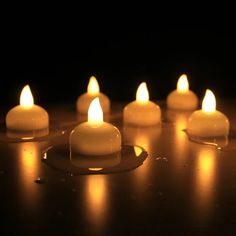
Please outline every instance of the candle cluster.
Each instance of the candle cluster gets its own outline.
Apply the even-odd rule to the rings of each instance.
[[[78,97],[77,102],[77,113],[89,115],[87,121],[80,124],[71,131],[70,138],[70,143],[71,151],[81,154],[94,156],[98,155],[107,155],[121,151],[121,135],[119,130],[110,123],[104,122],[103,118],[103,114],[109,114],[110,110],[110,100],[106,95],[100,92],[99,84],[93,75],[89,80],[87,92]],[[210,137],[227,136],[229,132],[229,122],[227,117],[222,113],[216,110],[216,100],[213,92],[207,89],[202,104],[202,110],[194,111],[190,116],[187,123],[187,131],[189,135],[201,137]],[[6,120],[6,125],[8,130],[26,131],[33,131],[37,130],[48,129],[49,125],[49,117],[47,111],[41,107],[34,104],[34,100],[29,86],[27,84],[23,89],[20,98],[20,105],[13,108],[7,113]],[[126,105],[123,110],[123,122],[125,125],[138,126],[152,126],[161,125],[161,109],[159,105],[149,100],[149,94],[146,82],[144,82],[139,85],[136,94],[136,100]],[[171,92],[167,98],[167,105],[168,109],[177,110],[196,110],[198,103],[198,99],[195,93],[189,90],[189,83],[185,74],[179,78],[177,85],[177,89]]]

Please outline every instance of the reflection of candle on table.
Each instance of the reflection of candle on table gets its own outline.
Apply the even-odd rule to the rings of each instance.
[[[189,84],[187,78],[187,77],[184,73],[179,79],[177,83],[177,89],[173,91],[168,95],[167,100],[167,104],[168,108],[182,110],[193,110],[197,108],[198,103],[198,99],[194,92],[193,93],[190,89],[189,91]]]
[[[121,136],[119,130],[114,126],[108,123],[103,121],[103,112],[99,102],[99,98],[95,98],[91,103],[89,107],[88,114],[88,122],[80,123],[71,133],[70,138],[71,152],[73,152],[88,155],[104,155],[111,154],[117,152],[121,150]]]
[[[212,91],[207,89],[206,92],[205,96],[202,103],[202,110],[198,110],[192,113],[188,120],[187,129],[189,136],[204,137],[212,137],[227,136],[229,132],[229,122],[227,117],[222,113],[216,110],[216,100],[214,95]]]
[[[8,129],[18,131],[26,131],[39,130],[48,128],[49,124],[49,119],[48,114],[45,109],[41,107],[34,104],[33,96],[32,96],[29,85],[26,85],[23,89],[20,96],[20,105],[17,106],[13,108],[7,113],[6,120],[6,125]]]
[[[159,106],[153,102],[149,101],[149,95],[146,84],[144,82],[139,85],[136,95],[136,101],[134,101],[130,103],[124,108],[123,113],[124,123],[128,124],[139,125],[147,126],[152,125],[160,124],[161,120],[161,111]]]
[[[95,157],[97,156],[92,157],[92,156],[88,158],[87,156],[79,156],[78,158],[71,156],[71,163],[75,166],[79,167],[80,168],[85,168],[90,170],[91,171],[99,171],[105,168],[109,168],[115,166],[119,164],[121,160],[121,156],[120,152],[119,152],[112,155],[104,156],[100,158]]]
[[[91,76],[89,82],[87,89],[87,93],[82,94],[77,100],[77,110],[79,113],[87,115],[89,106],[92,101],[95,97],[98,97],[103,111],[105,114],[110,112],[110,101],[108,97],[104,94],[100,92],[99,84],[94,76]]]

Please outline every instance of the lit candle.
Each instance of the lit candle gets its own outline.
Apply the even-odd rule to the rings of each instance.
[[[34,104],[34,101],[29,85],[26,85],[23,89],[20,96],[20,105],[17,106],[13,108],[7,113],[6,120],[6,125],[9,130],[22,131],[27,131],[40,130],[47,129],[49,125],[49,118],[48,114],[46,110],[39,106]]]
[[[97,97],[98,97],[103,111],[105,114],[109,113],[110,109],[110,101],[108,97],[104,94],[100,92],[99,84],[94,76],[91,76],[89,81],[87,89],[87,93],[82,94],[77,100],[77,110],[79,113],[87,115],[89,106],[93,99]]]
[[[229,121],[227,117],[222,113],[221,112],[216,110],[216,100],[214,95],[212,91],[207,89],[206,92],[205,96],[202,103],[202,110],[198,110],[192,113],[188,120],[187,129],[187,131],[190,136],[199,137],[205,137],[203,138],[212,137],[227,136],[229,132]]]
[[[149,95],[147,87],[145,82],[144,82],[139,85],[139,86],[136,93],[136,101],[134,101],[130,103],[124,108],[123,113],[124,123],[129,124],[145,126],[160,124],[161,120],[161,111],[159,106],[153,102],[149,100]]]
[[[89,107],[88,114],[88,121],[80,124],[71,132],[70,138],[71,152],[88,155],[106,155],[111,154],[117,152],[121,150],[121,135],[118,129],[114,126],[109,123],[103,121],[103,112],[99,100],[99,98],[95,98],[91,103]]]
[[[187,78],[188,77],[184,74],[182,75],[181,75],[177,83],[177,89],[173,91],[168,95],[167,100],[167,104],[168,108],[172,109],[185,110],[193,110],[197,108],[198,103],[198,99],[194,92],[193,93],[190,89],[189,91],[189,84]]]

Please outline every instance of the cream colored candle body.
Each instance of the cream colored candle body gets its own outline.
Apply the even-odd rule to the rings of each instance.
[[[111,154],[117,152],[121,150],[121,136],[119,130],[111,124],[104,122],[99,125],[93,125],[88,122],[84,122],[76,127],[72,132],[70,138],[71,149],[73,152],[88,155],[104,155]]]
[[[177,83],[177,89],[173,91],[168,95],[167,100],[167,104],[168,108],[172,109],[181,110],[193,110],[197,108],[198,103],[198,99],[195,93],[190,90],[189,89],[189,84],[187,78],[187,77],[184,73],[179,79]]]
[[[45,109],[39,106],[35,105],[34,105],[30,108],[25,108],[20,105],[18,105],[10,110],[7,114],[6,119],[6,124],[7,128],[12,130],[27,131],[44,129],[48,128],[49,124],[49,118],[48,114]]]
[[[136,101],[129,103],[124,109],[123,113],[124,123],[127,124],[139,125],[143,126],[156,125],[161,123],[161,111],[159,106],[153,102],[149,101],[145,103],[141,103]]]
[[[161,123],[161,110],[159,106],[153,102],[149,100],[149,94],[147,88],[146,83],[142,82],[139,86],[136,93],[136,101],[134,101],[130,103],[126,106],[125,107],[123,111],[123,119],[125,124],[138,125],[143,126],[147,126],[156,125]]]
[[[167,100],[167,104],[168,108],[172,109],[181,110],[193,110],[197,108],[198,102],[197,96],[193,92],[189,90],[183,93],[180,92],[176,90],[174,90],[168,95]]]
[[[97,155],[95,156],[104,155],[108,155],[117,152],[121,151],[121,135],[119,131],[116,127],[109,123],[103,121],[103,112],[101,106],[99,102],[99,98],[95,98],[91,103],[89,107],[88,114],[88,121],[80,124],[71,132],[70,136],[70,140],[71,152],[80,154],[89,155]]]
[[[228,119],[224,114],[219,111],[216,110],[216,100],[214,95],[211,90],[206,90],[206,93],[202,103],[202,110],[198,110],[192,113],[189,118],[188,120],[187,127],[187,131],[190,136],[207,138],[208,137],[217,137],[221,136],[224,137],[228,136],[229,132],[230,124]]]
[[[205,112],[201,110],[197,110],[189,117],[187,130],[189,135],[199,137],[212,137],[227,136],[229,132],[229,122],[226,116],[222,113],[218,111],[210,112]]]
[[[48,114],[46,110],[39,106],[34,104],[34,100],[28,84],[23,89],[20,96],[20,105],[17,106],[11,109],[7,114],[6,119],[6,123],[7,129],[17,131],[31,131],[36,130],[47,129],[49,125],[49,118]]]

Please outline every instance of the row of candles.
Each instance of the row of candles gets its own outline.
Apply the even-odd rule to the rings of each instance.
[[[99,85],[95,77],[92,76],[89,82],[87,92],[81,95],[77,101],[77,112],[88,115],[88,121],[80,124],[72,130],[70,137],[70,144],[73,152],[81,154],[92,155],[104,155],[114,153],[121,150],[121,135],[118,129],[110,123],[104,122],[103,117],[103,113],[108,114],[110,111],[110,100],[106,95],[100,92]],[[188,119],[187,128],[188,135],[199,137],[210,137],[227,136],[229,132],[229,120],[224,114],[216,110],[216,100],[212,91],[207,88],[202,104],[202,109],[195,111],[198,105],[198,99],[195,93],[190,90],[187,77],[184,73],[179,79],[177,83],[177,89],[171,92],[167,98],[167,106],[169,109],[182,110],[194,110]],[[20,101],[20,105],[13,108],[7,113],[6,120],[6,125],[8,130],[19,131],[28,131],[48,129],[49,125],[49,117],[47,111],[43,108],[34,104],[34,100],[29,86],[27,84],[21,92]],[[161,109],[159,105],[149,100],[149,95],[146,83],[144,82],[139,85],[136,94],[136,100],[125,106],[123,112],[123,120],[125,124],[139,126],[146,126],[161,125]]]

